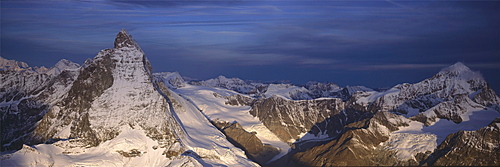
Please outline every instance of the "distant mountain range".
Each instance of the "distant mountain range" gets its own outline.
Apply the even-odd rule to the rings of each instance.
[[[31,67],[22,62],[0,58],[0,87],[1,145],[0,166],[379,166],[416,166],[420,165],[481,166],[500,166],[500,99],[480,74],[460,62],[445,68],[421,82],[399,84],[391,88],[374,90],[363,86],[351,86],[341,87],[334,83],[309,82],[303,86],[280,82],[267,83],[220,76],[213,79],[198,81],[186,79],[176,72],[153,73],[151,65],[139,45],[126,30],[121,30],[116,36],[114,48],[102,50],[93,58],[86,61],[81,65],[63,59],[53,67]]]

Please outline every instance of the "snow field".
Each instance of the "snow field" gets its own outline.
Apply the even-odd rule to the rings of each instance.
[[[226,99],[214,96],[214,92],[224,96],[228,96],[238,94],[236,92],[224,89],[202,86],[197,86],[186,84],[186,86],[175,90],[178,94],[192,102],[211,120],[216,120],[218,119],[231,122],[236,120],[247,132],[257,132],[256,136],[265,144],[269,144],[280,149],[281,152],[272,159],[275,160],[285,155],[290,150],[290,146],[282,141],[266,127],[263,124],[258,118],[254,117],[249,113],[250,107],[248,106],[233,106],[225,104]]]

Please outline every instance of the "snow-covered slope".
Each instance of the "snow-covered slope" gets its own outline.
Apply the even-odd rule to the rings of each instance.
[[[20,71],[25,70],[29,70],[33,69],[29,67],[27,63],[23,62],[21,62],[13,60],[9,60],[2,57],[0,57],[0,71]]]
[[[185,82],[178,72],[162,72],[158,73],[154,73],[153,75],[155,76],[155,80],[159,82],[163,82],[167,87],[171,89],[175,89],[180,88],[185,86]]]
[[[256,132],[256,136],[264,143],[279,148],[281,153],[275,156],[278,158],[284,155],[289,151],[290,147],[289,145],[283,142],[273,133],[257,118],[249,114],[250,106],[239,103],[230,103],[229,101],[234,97],[240,96],[243,98],[252,99],[251,97],[230,90],[203,86],[187,85],[174,91],[186,99],[191,102],[211,120],[216,121],[222,121],[237,122],[241,125],[243,129],[249,132]]]
[[[185,145],[187,149],[192,150],[193,155],[201,157],[205,163],[216,165],[241,166],[258,166],[255,163],[247,159],[244,152],[230,143],[220,131],[214,126],[210,122],[204,114],[191,102],[172,91],[163,89],[162,91],[167,95],[173,106],[175,112],[175,116],[181,125],[183,132],[187,135],[180,136],[181,142]]]
[[[37,123],[47,112],[50,106],[59,102],[64,98],[79,74],[79,70],[67,70],[57,75],[49,75],[44,72],[33,71],[30,66],[26,69],[21,71],[15,71],[9,70],[0,72],[0,111],[1,136],[2,150],[18,149],[25,143],[34,144],[31,134]]]
[[[62,59],[53,68],[29,67],[26,63],[0,58],[0,78],[1,144],[0,162],[2,166],[259,166],[254,162],[275,166],[302,165],[308,166],[355,165],[461,165],[481,164],[500,165],[500,161],[477,156],[497,156],[499,139],[500,99],[480,74],[459,63],[443,69],[432,77],[413,84],[403,83],[380,92],[361,86],[351,86],[341,87],[332,83],[310,82],[303,86],[284,83],[262,83],[221,76],[205,81],[187,82],[176,72],[152,73],[152,67],[141,48],[127,31],[121,30],[115,38],[114,48],[102,50],[93,58],[81,65]],[[470,158],[463,161],[460,157]]]
[[[65,59],[63,59],[58,62],[52,67],[48,69],[45,73],[49,74],[50,75],[58,75],[63,71],[67,69],[76,69],[80,67],[80,65],[78,64]]]
[[[63,59],[56,63],[53,67],[49,68],[43,67],[45,66],[39,67],[30,67],[27,63],[14,60],[10,60],[0,57],[0,71],[8,71],[25,72],[29,72],[34,73],[32,72],[45,73],[51,75],[56,76],[62,72],[63,70],[70,69],[75,69],[79,67],[79,65],[78,64],[65,59]]]
[[[302,86],[298,86],[293,84],[282,82],[265,83],[253,81],[247,81],[237,78],[227,78],[223,76],[218,76],[220,77],[203,81],[190,81],[189,83],[193,85],[217,87],[226,89],[249,95],[255,98],[268,98],[276,95],[291,100],[308,100],[325,97],[328,98],[340,98],[346,101],[354,94],[358,92],[375,92],[371,89],[363,86],[347,86],[343,88],[333,83],[327,83],[311,81]]]
[[[432,77],[414,84],[400,84],[384,92],[375,92],[355,95],[359,99],[358,103],[365,105],[372,105],[379,110],[395,112],[403,114],[407,117],[412,117],[424,112],[428,113],[420,116],[419,120],[424,121],[421,117],[429,115],[431,117],[436,116],[441,118],[454,119],[452,114],[442,114],[442,111],[432,110],[440,113],[429,113],[428,110],[444,102],[454,104],[445,108],[449,108],[463,102],[473,108],[484,108],[489,107],[498,110],[498,104],[500,104],[500,99],[483,78],[480,73],[472,71],[462,63],[457,63],[449,67],[443,69],[438,73]],[[457,115],[458,116],[465,111],[460,111]],[[455,108],[452,112],[457,112]],[[462,106],[462,109],[468,107]]]
[[[264,92],[264,97],[267,98],[274,96],[278,96],[286,99],[295,100],[308,100],[312,99],[309,95],[309,90],[303,87],[296,86],[289,84],[269,84],[265,93]]]
[[[202,82],[205,83],[207,85],[215,87],[219,87],[224,88],[238,92],[243,93],[247,93],[255,89],[255,85],[252,85],[248,84],[244,81],[238,78],[227,78],[223,76],[219,76],[219,77],[212,79],[210,79]]]
[[[43,105],[43,112],[35,113],[44,117],[32,127],[27,127],[31,132],[27,134],[29,141],[21,141],[26,144],[47,143],[31,146],[23,146],[21,150],[11,153],[2,154],[2,164],[54,166],[117,166],[164,166],[168,165],[207,166],[256,166],[258,165],[247,159],[243,151],[232,145],[218,129],[214,127],[200,111],[192,104],[169,90],[163,82],[157,82],[151,71],[151,66],[143,51],[127,31],[121,30],[115,40],[115,48],[102,50],[95,58],[86,61],[77,71],[73,81],[65,88],[58,101]],[[72,70],[66,70],[57,76],[63,76]],[[30,113],[22,109],[11,112]],[[65,66],[64,60],[60,67]]]

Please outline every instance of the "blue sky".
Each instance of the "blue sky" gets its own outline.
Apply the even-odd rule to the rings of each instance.
[[[1,1],[1,57],[27,62],[31,66],[51,66],[63,58],[79,63],[96,55],[100,50],[113,47],[114,36],[123,28],[127,29],[139,43],[152,63],[155,72],[168,71],[177,71],[185,76],[201,79],[213,78],[222,75],[251,80],[288,80],[298,84],[312,80],[333,82],[342,85],[364,85],[372,88],[393,86],[405,82],[414,83],[430,77],[441,69],[460,61],[474,70],[478,70],[498,93],[500,86],[500,13],[500,1],[481,1],[477,2],[459,1],[237,1],[102,1]]]

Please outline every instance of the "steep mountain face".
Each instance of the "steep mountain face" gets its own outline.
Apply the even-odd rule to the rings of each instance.
[[[247,93],[252,90],[256,87],[248,84],[244,81],[238,78],[227,78],[223,76],[220,76],[214,79],[210,79],[203,82],[209,86],[225,88],[231,90],[242,93]]]
[[[40,89],[42,93],[35,98],[40,98],[43,103],[41,111],[36,110],[36,116],[28,126],[15,130],[6,129],[2,125],[2,131],[15,131],[8,134],[9,139],[20,135],[19,133],[27,132],[26,140],[16,139],[16,143],[21,145],[21,149],[11,154],[2,154],[2,164],[13,165],[24,165],[31,164],[49,166],[70,166],[80,164],[110,166],[171,166],[185,165],[192,166],[213,165],[217,164],[231,166],[237,165],[252,166],[257,165],[247,159],[243,151],[235,147],[225,139],[223,134],[208,121],[196,107],[169,89],[162,78],[173,82],[169,82],[168,86],[179,87],[183,84],[182,80],[176,80],[175,74],[166,74],[155,77],[152,73],[151,66],[142,50],[127,31],[121,30],[116,37],[114,48],[100,51],[96,57],[87,61],[77,70],[65,70],[46,86],[29,88],[35,90]],[[2,116],[15,112],[26,115],[34,113],[23,108],[6,112],[2,111]],[[59,100],[53,101],[50,92],[62,87],[57,95]],[[24,123],[15,119],[14,123],[7,122],[9,128]],[[63,68],[72,65],[63,60],[58,64]],[[39,144],[31,147],[22,146],[22,144]],[[25,160],[26,156],[35,157]],[[12,85],[20,85],[13,81]],[[36,94],[31,92],[26,95]]]
[[[343,88],[333,83],[314,82],[312,81],[307,83],[303,86],[299,86],[288,83],[282,83],[278,82],[274,83],[266,83],[250,81],[245,81],[238,78],[227,78],[223,76],[218,76],[220,77],[203,81],[190,81],[189,84],[201,86],[206,86],[217,87],[232,90],[243,94],[247,94],[255,98],[268,98],[275,95],[284,97],[285,98],[293,100],[310,100],[323,97],[332,98],[340,98],[346,102],[351,96],[357,92],[362,92],[375,91],[371,89],[363,86],[347,86]]]
[[[81,66],[78,64],[65,59],[63,59],[58,62],[52,67],[48,69],[45,73],[49,74],[50,75],[58,75],[63,71],[67,69],[77,69]]]
[[[292,143],[297,139],[298,139],[308,132],[314,125],[323,121],[330,117],[340,113],[344,108],[344,104],[341,99],[332,98],[328,99],[323,99],[299,101],[288,100],[277,96],[272,96],[272,97],[258,100],[254,103],[250,113],[264,123],[265,126],[279,137],[282,141]],[[318,131],[313,135],[318,135],[319,131]]]
[[[415,84],[404,84],[395,86],[390,93],[383,95],[374,102],[374,104],[380,107],[382,111],[393,111],[412,116],[433,107],[439,103],[445,101],[451,101],[458,96],[466,95],[475,102],[488,107],[496,105],[500,103],[499,97],[494,92],[478,72],[474,72],[472,71],[462,63],[457,63],[442,70],[432,77]]]
[[[334,95],[342,89],[342,88],[336,84],[332,83],[313,82],[312,81],[307,83],[306,83],[305,87],[309,90],[311,91],[311,96],[312,94],[313,98],[325,97],[329,97],[336,96]]]
[[[117,36],[114,49],[107,49],[102,51],[93,59],[85,62],[80,70],[80,74],[69,91],[67,97],[61,102],[52,107],[35,129],[35,136],[40,136],[40,141],[78,138],[87,145],[96,146],[105,141],[115,138],[119,133],[122,126],[138,126],[147,131],[148,136],[155,139],[172,141],[176,138],[170,130],[176,128],[166,120],[173,120],[172,116],[166,114],[168,103],[155,89],[152,80],[151,68],[142,51],[126,31],[121,31]]]
[[[161,72],[159,73],[154,73],[155,81],[164,83],[167,87],[171,89],[175,89],[180,88],[185,86],[185,82],[178,72]]]
[[[33,141],[32,134],[37,122],[46,114],[50,106],[60,101],[66,94],[79,73],[78,71],[64,68],[60,68],[61,72],[56,75],[51,75],[44,72],[38,72],[33,70],[22,62],[17,62],[17,64],[23,64],[24,69],[20,72],[18,68],[12,69],[7,69],[4,71],[0,71],[1,83],[0,95],[1,127],[1,138],[2,150],[20,149],[23,143],[34,144],[38,142]],[[8,62],[15,62],[12,59]]]
[[[381,143],[389,140],[390,132],[399,129],[396,127],[407,125],[403,118],[401,118],[391,113],[379,112],[372,118],[359,121],[345,126],[347,131],[337,138],[323,145],[314,147],[306,151],[295,154],[291,160],[300,166],[365,166],[384,165],[416,165],[416,162],[410,163],[412,161],[406,162],[401,162],[395,157],[394,152],[384,149]],[[387,118],[398,120],[393,122],[387,120]]]
[[[433,77],[415,84],[406,84],[398,85],[384,92],[356,92],[345,104],[344,111],[351,109],[374,114],[376,115],[365,117],[367,119],[348,124],[343,124],[342,132],[327,142],[320,142],[307,149],[295,149],[286,156],[272,164],[278,166],[338,166],[353,165],[357,166],[374,165],[417,165],[421,164],[434,165],[472,165],[471,161],[477,164],[490,165],[498,165],[498,160],[491,160],[498,145],[499,138],[495,130],[496,123],[486,126],[485,122],[500,117],[500,113],[495,109],[498,104],[496,95],[492,93],[485,93],[489,98],[479,100],[475,97],[482,92],[490,92],[489,87],[479,74],[459,63],[444,69]],[[475,160],[468,161],[461,158],[468,156]],[[472,139],[479,142],[469,142],[466,138]]]
[[[143,51],[127,31],[123,30],[117,34],[113,48],[103,50],[80,66],[67,60],[61,60],[53,68],[30,67],[25,63],[0,58],[0,73],[1,149],[0,162],[7,166],[244,166],[258,166],[254,161],[261,165],[280,166],[364,166],[385,165],[390,166],[415,165],[487,165],[498,166],[500,111],[500,99],[478,72],[474,72],[460,62],[442,70],[430,78],[414,84],[400,84],[380,92],[361,86],[351,86],[341,87],[332,83],[310,82],[303,86],[286,83],[262,83],[221,76],[211,80],[186,82],[178,72],[152,73],[152,68]]]
[[[10,60],[0,57],[0,70],[3,71],[20,71],[27,70],[31,70],[34,68],[29,67],[27,63],[23,62],[16,61],[14,60]]]
[[[438,146],[436,151],[425,161],[421,164],[426,164],[432,166],[498,166],[500,162],[498,158],[500,153],[500,118],[497,118],[487,126],[475,131],[462,131],[448,135],[445,141]]]
[[[237,146],[241,148],[246,152],[248,157],[256,162],[260,164],[264,164],[270,160],[280,152],[279,150],[272,146],[267,144],[263,144],[261,140],[256,136],[256,132],[249,132],[244,129],[237,121],[232,123],[224,121],[213,121],[213,124],[225,134],[229,141],[230,141]]]

